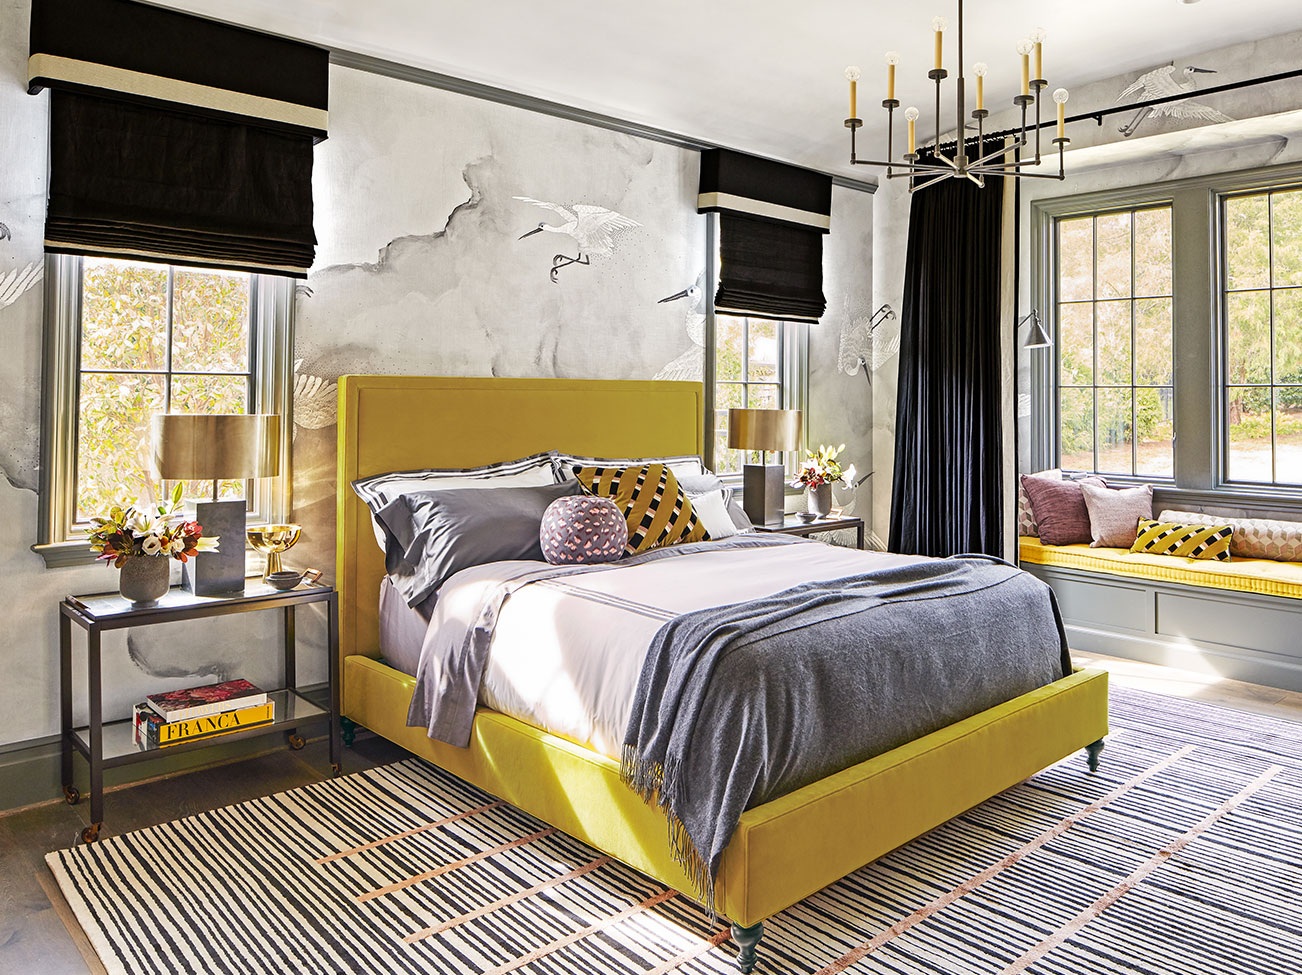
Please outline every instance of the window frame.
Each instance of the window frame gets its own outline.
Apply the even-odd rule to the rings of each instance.
[[[51,254],[46,256],[41,442],[37,543],[31,547],[51,567],[90,564],[95,559],[86,542],[78,537],[79,525],[75,520],[81,336],[82,256]],[[280,476],[254,480],[248,501],[253,524],[286,521],[292,501],[292,372],[294,280],[287,277],[251,273],[250,278],[250,411],[274,413],[286,418],[280,437]],[[171,267],[203,267],[177,263]]]
[[[1031,308],[1056,308],[1057,255],[1053,240],[1057,218],[1165,204],[1172,207],[1174,454],[1174,483],[1147,477],[1107,474],[1108,482],[1118,486],[1155,484],[1155,506],[1216,505],[1255,509],[1264,513],[1302,514],[1302,486],[1227,481],[1226,474],[1228,434],[1225,411],[1226,366],[1223,295],[1224,253],[1220,208],[1223,197],[1302,183],[1302,163],[1197,176],[1074,195],[1037,197],[1030,201],[1029,267]],[[1019,350],[1019,355],[1029,355],[1031,407],[1026,454],[1032,471],[1055,466],[1059,457],[1057,391],[1057,314],[1049,322],[1055,346],[1050,354]]]

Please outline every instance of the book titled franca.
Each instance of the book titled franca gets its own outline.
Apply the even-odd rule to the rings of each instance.
[[[134,736],[137,743],[150,747],[164,747],[205,738],[210,738],[253,727],[270,723],[274,720],[274,701],[268,700],[261,704],[185,720],[166,722],[143,703],[136,705],[134,711]]]

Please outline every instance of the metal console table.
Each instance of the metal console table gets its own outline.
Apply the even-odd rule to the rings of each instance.
[[[284,732],[291,748],[302,748],[305,740],[296,731],[300,724],[328,721],[331,771],[339,773],[341,749],[337,594],[331,586],[312,585],[281,592],[265,584],[251,582],[244,592],[227,596],[198,596],[175,587],[153,605],[139,608],[116,593],[66,597],[60,604],[61,774],[65,799],[75,805],[82,796],[73,781],[73,752],[82,754],[89,766],[91,824],[81,834],[85,843],[95,842],[103,821],[103,770],[244,738]],[[131,718],[106,722],[102,719],[101,636],[104,631],[273,609],[283,609],[284,655],[284,687],[267,692],[276,705],[272,723],[159,749],[143,749],[135,743]],[[327,612],[329,695],[329,710],[319,707],[297,692],[295,618],[297,606],[324,602]],[[75,623],[86,631],[88,726],[73,727],[73,686],[71,625]]]

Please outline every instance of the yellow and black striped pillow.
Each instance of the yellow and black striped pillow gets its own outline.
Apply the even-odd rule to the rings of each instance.
[[[573,467],[574,473],[586,493],[612,500],[621,508],[628,526],[629,538],[625,550],[626,554],[636,554],[656,547],[705,540],[708,536],[672,471],[665,464],[654,463],[636,467]]]
[[[1129,551],[1221,561],[1231,561],[1230,547],[1234,528],[1229,525],[1184,525],[1139,518],[1137,526],[1137,536]]]

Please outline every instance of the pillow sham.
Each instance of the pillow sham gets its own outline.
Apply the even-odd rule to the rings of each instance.
[[[1130,548],[1130,552],[1175,556],[1218,561],[1231,561],[1230,545],[1234,530],[1231,525],[1183,525],[1140,518],[1137,528],[1137,536]]]
[[[651,463],[636,467],[573,467],[573,473],[584,491],[595,496],[609,498],[620,506],[628,526],[629,537],[625,550],[626,554],[636,554],[655,547],[705,540],[708,536],[670,467],[662,463]]]
[[[657,463],[667,465],[677,478],[693,476],[715,476],[705,469],[700,457],[696,455],[682,455],[662,457],[627,458],[622,459],[589,457],[556,452],[553,461],[556,481],[574,480],[574,467],[640,467],[648,464]]]
[[[391,500],[377,516],[396,543],[386,554],[386,572],[409,606],[415,606],[436,592],[450,576],[463,569],[495,561],[518,560],[543,560],[539,532],[546,509],[558,498],[582,494],[579,484],[573,483],[518,487],[442,489],[405,493]]]
[[[1302,561],[1302,523],[1269,519],[1241,518],[1224,518],[1199,512],[1163,510],[1158,517],[1160,521],[1196,525],[1230,525],[1234,530],[1229,552],[1235,557],[1269,559],[1279,561]]]
[[[544,514],[540,530],[541,551],[547,562],[554,565],[603,563],[616,561],[623,556],[628,537],[628,529],[621,508],[610,499],[581,494],[573,497],[562,497],[551,503]]]
[[[1029,497],[1038,527],[1041,543],[1048,545],[1059,545],[1089,543],[1092,539],[1089,515],[1083,498],[1082,484],[1091,484],[1104,488],[1105,482],[1100,478],[1092,476],[1076,480],[1060,480],[1024,475],[1019,479]]]
[[[692,503],[693,509],[704,526],[709,539],[727,538],[739,533],[743,526],[736,523],[731,508],[734,493],[717,475],[708,472],[700,475],[677,474],[679,485]],[[746,521],[743,529],[749,530],[752,526]]]
[[[377,543],[387,553],[393,542],[378,517],[379,511],[396,498],[406,493],[435,489],[490,488],[550,485],[555,483],[553,462],[555,452],[549,451],[522,458],[472,468],[454,469],[421,469],[382,473],[351,482],[352,489],[367,505],[371,512]]]
[[[1019,481],[1018,490],[1018,536],[1039,536],[1039,529],[1030,500],[1025,488]],[[1063,472],[1059,469],[1049,469],[1024,476],[1029,477],[1042,478],[1060,481],[1064,479]]]
[[[1082,485],[1082,492],[1088,513],[1092,537],[1090,547],[1113,547],[1128,548],[1135,540],[1139,520],[1151,520],[1153,516],[1152,505],[1153,487],[1146,484],[1135,488],[1115,489],[1086,483]]]

